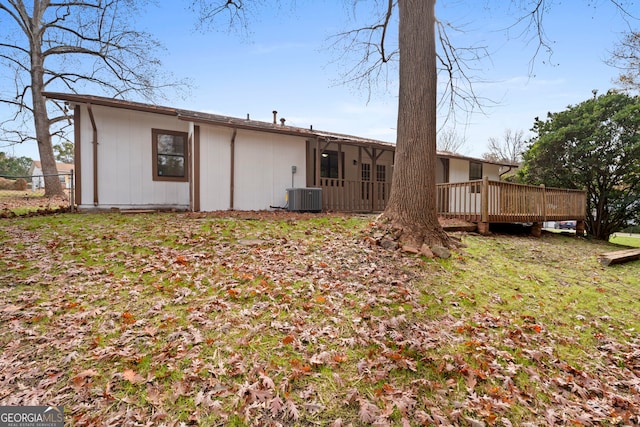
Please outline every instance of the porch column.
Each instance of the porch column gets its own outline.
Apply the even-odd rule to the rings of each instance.
[[[362,147],[358,145],[357,173],[356,182],[358,183],[358,187],[357,192],[358,196],[354,198],[354,206],[352,206],[352,209],[357,210],[362,210],[363,205],[366,205],[366,201],[364,200],[363,193],[363,186],[367,184],[362,180]]]
[[[374,211],[378,210],[378,195],[377,172],[377,161],[378,157],[376,154],[376,149],[372,147],[372,153],[371,157],[372,161],[371,168],[371,180],[373,188],[372,189],[372,210]]]
[[[344,180],[343,162],[342,149],[342,143],[338,143],[338,179],[340,180]]]
[[[320,167],[321,157],[320,140],[317,136],[315,139],[316,143],[315,156],[315,161],[314,182],[316,187],[322,187],[320,180]]]

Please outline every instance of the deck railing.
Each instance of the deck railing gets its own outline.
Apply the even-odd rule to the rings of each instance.
[[[437,184],[438,215],[447,218],[458,218],[474,222],[496,223],[501,222],[537,222],[567,220],[584,220],[586,213],[586,192],[582,190],[551,188],[495,181],[486,179],[461,183]]]
[[[321,178],[323,210],[349,212],[369,212],[384,211],[389,195],[391,183],[385,182],[361,181],[354,181],[326,178]]]
[[[586,191],[580,190],[549,188],[490,180],[486,179],[457,183],[437,184],[437,214],[445,218],[457,218],[472,222],[496,223],[501,222],[537,222],[567,220],[584,220],[586,212]],[[355,181],[321,178],[323,210],[349,212],[379,212],[384,210],[390,193],[390,182]]]

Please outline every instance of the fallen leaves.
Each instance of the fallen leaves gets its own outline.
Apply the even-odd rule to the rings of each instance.
[[[72,382],[74,389],[78,390],[90,384],[93,377],[99,376],[99,374],[96,370],[92,369],[88,369],[79,373],[72,378]]]
[[[123,312],[121,316],[123,324],[130,325],[135,323],[136,321],[135,317],[132,313],[128,312]]]
[[[578,294],[567,300],[567,328],[582,327],[593,344],[563,332],[543,303],[550,289],[543,274],[521,271],[515,277],[542,289],[539,294],[510,283],[504,289],[485,290],[464,274],[484,255],[458,257],[441,264],[364,245],[356,230],[368,221],[337,217],[246,214],[264,220],[243,219],[238,212],[224,216],[184,215],[70,217],[74,226],[53,218],[40,223],[11,222],[0,231],[0,321],[3,328],[0,387],[0,404],[19,404],[46,401],[68,407],[76,425],[190,424],[305,425],[525,425],[586,423],[638,424],[640,347],[631,325],[618,325],[614,317],[594,316],[586,307],[574,310],[581,300]],[[591,291],[600,298],[613,298],[619,293],[601,276]],[[517,262],[517,240],[496,238],[510,262]],[[562,352],[565,347],[587,355],[578,363]],[[571,278],[563,277],[562,292],[567,292]],[[471,250],[488,243],[470,241]],[[490,271],[499,282],[503,270]],[[551,251],[543,250],[537,256],[551,257]],[[524,247],[535,244],[523,238]]]
[[[137,384],[144,383],[145,379],[140,375],[131,369],[127,369],[123,372],[122,376],[125,380],[133,384]]]

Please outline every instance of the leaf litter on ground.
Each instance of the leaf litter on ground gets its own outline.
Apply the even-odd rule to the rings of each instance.
[[[458,235],[468,247],[446,260],[431,260],[369,245],[374,217],[255,212],[210,214],[72,215],[1,220],[0,227],[0,320],[1,324],[0,405],[63,405],[70,425],[471,425],[631,425],[640,423],[640,273],[636,262],[602,269],[594,256],[611,246],[563,236],[530,237]]]

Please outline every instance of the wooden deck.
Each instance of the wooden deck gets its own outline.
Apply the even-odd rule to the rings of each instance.
[[[441,184],[437,185],[438,215],[447,218],[458,218],[473,222],[492,223],[514,223],[571,220],[584,221],[586,213],[586,191],[554,188],[547,188],[543,186],[534,186],[504,182],[492,181],[485,179],[471,182]]]
[[[580,222],[584,221],[586,213],[586,191],[580,190],[560,189],[509,183],[485,179],[476,181],[437,184],[437,214],[444,218],[458,219],[478,223],[519,223],[528,222],[539,223],[547,221],[576,220]],[[323,205],[323,210],[328,211],[355,212],[380,212],[384,210],[390,191],[390,183],[383,182],[353,181],[323,178],[321,182]]]

